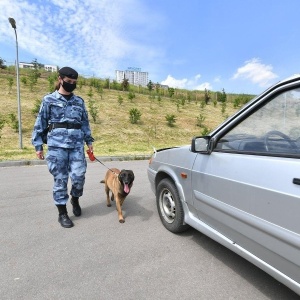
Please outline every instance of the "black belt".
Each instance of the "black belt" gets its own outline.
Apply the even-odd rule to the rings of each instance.
[[[68,123],[53,123],[49,125],[49,131],[51,131],[53,129],[57,128],[74,129],[81,129],[81,125],[80,124]]]

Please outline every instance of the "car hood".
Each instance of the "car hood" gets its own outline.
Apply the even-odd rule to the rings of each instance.
[[[156,169],[157,168],[162,165],[166,165],[179,166],[182,168],[186,169],[190,169],[192,166],[194,162],[195,158],[197,154],[196,153],[192,153],[190,149],[190,145],[186,145],[184,146],[167,148],[163,148],[155,151],[152,157],[152,164],[156,165]]]
[[[183,146],[172,146],[174,147],[169,147],[157,149],[154,149],[154,152],[159,152],[168,150],[177,148],[181,148]]]

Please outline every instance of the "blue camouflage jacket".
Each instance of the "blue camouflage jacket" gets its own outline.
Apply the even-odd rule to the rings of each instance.
[[[87,111],[84,102],[82,98],[73,94],[71,98],[67,100],[57,91],[45,96],[42,101],[41,105],[34,127],[32,134],[32,143],[37,151],[43,150],[43,143],[42,136],[44,131],[50,124],[57,123],[65,123],[80,124],[82,129],[77,129],[55,128],[49,131],[47,141],[48,146],[51,146],[65,148],[71,148],[82,147],[84,144],[91,145],[94,140],[91,134]]]

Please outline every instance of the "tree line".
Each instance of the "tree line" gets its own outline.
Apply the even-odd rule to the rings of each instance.
[[[89,99],[88,104],[90,115],[95,123],[98,116],[98,109],[97,104],[93,98],[93,88],[102,98],[103,90],[106,89],[126,92],[127,96],[130,102],[134,99],[136,94],[145,94],[149,95],[149,99],[156,100],[160,103],[163,97],[168,97],[176,104],[177,111],[187,103],[193,101],[200,104],[200,113],[196,121],[196,125],[203,129],[203,134],[206,134],[210,129],[205,127],[204,122],[205,121],[204,110],[205,106],[211,103],[215,106],[220,102],[222,115],[225,115],[228,98],[224,88],[222,91],[214,92],[206,89],[203,91],[192,91],[162,86],[158,83],[154,84],[150,79],[146,87],[140,86],[136,86],[129,84],[127,77],[120,83],[115,80],[94,78],[86,78],[80,75],[76,83],[80,90],[83,86],[90,86],[88,94]],[[42,65],[35,58],[32,62],[34,68],[30,69],[22,70],[20,82],[25,85],[28,85],[32,92],[38,80],[41,76],[47,78],[49,92],[53,92],[58,73],[42,70]],[[235,95],[229,94],[230,98],[235,109],[243,105],[253,98],[253,95],[247,95],[243,94]],[[138,124],[143,113],[136,108],[132,108],[129,112],[129,121],[133,124]],[[176,122],[176,114],[166,114],[165,119],[170,128],[174,126]],[[9,122],[16,131],[18,130],[18,120],[15,114],[9,114]],[[0,69],[8,69],[15,70],[14,66],[7,67],[4,60],[0,57]],[[37,100],[33,112],[35,115],[38,111],[41,100]],[[13,77],[7,76],[9,87],[10,92],[13,84]],[[120,94],[117,99],[120,106],[124,99]],[[6,121],[0,119],[0,131]]]

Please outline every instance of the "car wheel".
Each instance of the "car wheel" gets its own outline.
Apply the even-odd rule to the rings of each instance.
[[[189,225],[184,224],[184,213],[183,209],[176,186],[174,184],[171,180],[167,179],[162,179],[159,183],[157,187],[156,199],[158,212],[161,220],[165,228],[174,233],[179,233],[184,231],[188,229]]]

